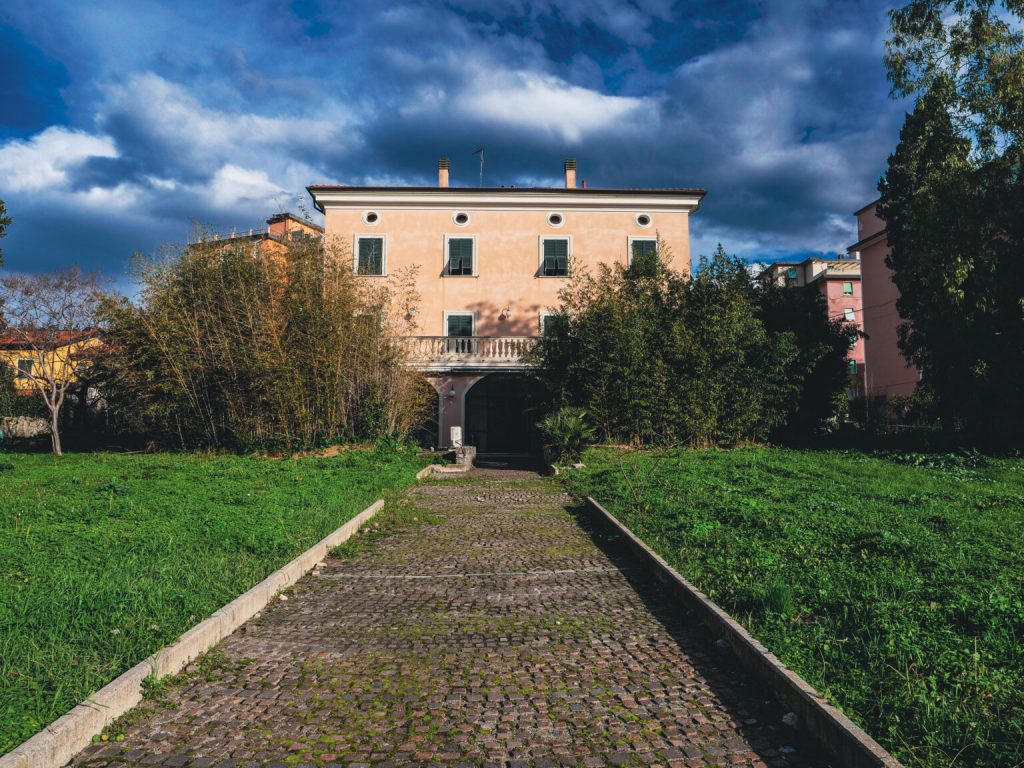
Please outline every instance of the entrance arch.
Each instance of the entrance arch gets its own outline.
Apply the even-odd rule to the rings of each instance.
[[[486,376],[471,387],[465,395],[465,422],[466,444],[475,446],[478,454],[522,455],[540,453],[541,443],[535,424],[542,417],[545,398],[544,388],[535,380],[519,373],[494,373]]]

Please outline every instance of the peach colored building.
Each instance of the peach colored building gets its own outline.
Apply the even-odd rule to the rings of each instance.
[[[386,280],[411,267],[418,268],[416,287],[421,299],[416,317],[417,335],[409,339],[412,360],[438,392],[438,443],[449,446],[452,426],[462,429],[464,443],[484,454],[517,454],[536,450],[537,394],[520,356],[540,334],[546,316],[559,305],[558,293],[582,270],[613,263],[627,264],[632,254],[654,249],[658,241],[670,251],[674,267],[688,272],[690,267],[689,215],[697,210],[705,192],[699,189],[602,189],[576,185],[576,161],[565,161],[565,188],[458,188],[449,186],[449,162],[443,158],[438,164],[437,187],[309,186],[315,207],[325,214],[325,237],[348,247],[355,271],[369,280]]]
[[[861,264],[855,259],[824,259],[812,257],[800,262],[777,262],[767,267],[761,274],[761,278],[785,287],[814,286],[826,300],[829,318],[843,320],[853,324],[863,331],[863,306]],[[865,353],[864,340],[859,338],[848,353],[848,369],[850,376],[849,394],[851,399],[864,394]]]
[[[920,379],[919,371],[907,362],[900,352],[898,345],[898,327],[902,321],[895,305],[900,293],[891,279],[891,271],[885,262],[890,250],[886,238],[885,223],[877,215],[877,200],[856,212],[858,241],[848,249],[851,254],[859,252],[862,276],[863,298],[863,328],[868,337],[865,343],[865,389],[868,397],[887,398],[894,395],[912,395]]]
[[[257,247],[272,253],[282,253],[286,250],[284,243],[297,237],[322,237],[324,231],[322,227],[290,213],[278,213],[267,219],[265,229],[259,230],[250,229],[246,232],[239,233],[234,231],[225,236],[217,235],[212,241],[226,244],[239,242],[254,243]]]

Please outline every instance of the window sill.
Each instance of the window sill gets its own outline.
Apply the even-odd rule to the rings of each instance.
[[[466,278],[475,279],[480,276],[475,274],[471,275],[463,275],[443,274],[442,277],[445,278],[462,279]]]
[[[388,273],[376,274],[365,274],[356,273],[355,276],[361,278],[375,278],[388,277]]]
[[[571,273],[564,275],[535,275],[535,278],[540,279],[567,279],[572,277]]]

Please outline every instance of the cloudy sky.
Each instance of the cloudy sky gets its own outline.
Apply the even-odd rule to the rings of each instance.
[[[2,246],[8,270],[36,271],[77,263],[123,281],[131,254],[185,239],[194,219],[222,230],[258,226],[272,212],[308,205],[307,184],[433,184],[439,155],[452,158],[453,185],[476,185],[478,169],[472,150],[486,146],[486,184],[559,185],[562,159],[574,156],[589,186],[699,186],[710,192],[694,221],[694,253],[709,252],[717,241],[746,258],[763,259],[840,250],[854,240],[852,211],[874,198],[877,179],[896,142],[906,105],[890,101],[881,59],[889,4],[872,0],[787,0],[688,2],[665,0],[246,0],[123,0],[33,0],[0,7],[0,193],[14,222]]]

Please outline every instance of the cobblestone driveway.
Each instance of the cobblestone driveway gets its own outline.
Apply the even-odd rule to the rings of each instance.
[[[404,508],[382,514],[409,522],[348,558],[335,557],[229,638],[160,697],[148,701],[109,731],[122,742],[93,745],[74,762],[81,765],[184,766],[398,765],[451,766],[500,765],[515,767],[634,765],[689,766],[820,766],[828,764],[780,720],[785,711],[735,670],[731,657],[683,617],[628,561],[598,545],[573,514],[570,501],[550,479],[499,481],[487,477],[414,487]]]

